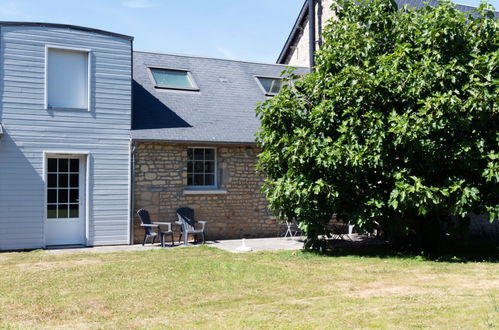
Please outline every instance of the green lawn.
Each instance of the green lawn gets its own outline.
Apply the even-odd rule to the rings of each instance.
[[[223,328],[363,328],[367,327],[396,328],[430,327],[439,328],[475,328],[499,327],[499,263],[455,263],[424,261],[413,258],[388,258],[349,256],[331,257],[299,252],[232,254],[217,249],[202,247],[116,253],[51,254],[41,251],[17,253],[0,253],[0,328],[53,328],[139,328],[152,327],[193,328],[198,327]]]

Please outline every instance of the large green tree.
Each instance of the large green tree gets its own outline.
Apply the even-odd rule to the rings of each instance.
[[[436,7],[427,6],[417,10],[405,8],[400,10],[389,0],[339,1],[332,6],[337,18],[329,22],[323,33],[324,43],[316,55],[315,71],[301,78],[287,72],[288,82],[279,94],[260,105],[257,110],[262,126],[257,138],[262,150],[259,160],[259,168],[266,176],[264,191],[272,209],[279,216],[296,219],[307,235],[307,247],[319,248],[318,235],[325,233],[325,225],[334,215],[368,230],[379,222],[390,238],[405,240],[413,236],[429,243],[429,237],[451,229],[450,223],[466,223],[466,218],[471,212],[488,215],[491,220],[499,217],[498,48],[498,24],[488,6],[483,3],[474,14],[465,14],[457,10],[451,2],[444,2]]]

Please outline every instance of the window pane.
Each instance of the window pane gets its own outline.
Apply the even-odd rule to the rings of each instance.
[[[198,148],[199,149],[194,149],[194,159],[197,160],[204,160],[204,149]]]
[[[215,150],[213,149],[205,149],[205,160],[214,160],[215,158]]]
[[[66,204],[62,205],[58,205],[58,218],[68,218],[68,205]]]
[[[204,172],[207,173],[214,173],[214,162],[205,162],[204,165]]]
[[[72,218],[77,218],[79,215],[79,205],[77,204],[71,204],[69,207],[69,217]]]
[[[58,203],[67,203],[68,201],[68,196],[69,192],[68,189],[59,189],[58,192]]]
[[[271,94],[275,94],[279,93],[279,92],[281,88],[281,80],[273,80],[272,83],[270,91]]]
[[[188,148],[187,154],[188,158],[188,160],[193,160],[193,150],[192,148]]]
[[[205,177],[205,185],[213,186],[214,184],[214,175],[212,174],[206,174]]]
[[[47,81],[48,93],[48,106],[52,108],[80,108],[84,109],[88,108],[88,54],[85,52],[71,51],[67,50],[49,49],[48,54],[48,70]]]
[[[194,162],[194,173],[203,173],[203,162]]]
[[[78,187],[79,185],[79,175],[77,174],[71,174],[70,177],[70,187]]]
[[[73,172],[79,172],[79,159],[71,159],[70,162],[70,171]]]
[[[68,175],[66,174],[59,174],[58,178],[59,182],[58,183],[58,187],[68,187],[69,182],[68,181]]]
[[[61,172],[68,172],[68,159],[59,159],[59,164],[58,171]]]
[[[164,69],[156,69],[152,68],[151,71],[157,86],[163,87],[182,88],[195,88],[188,74],[188,72],[184,71],[180,71]]]
[[[70,189],[69,202],[72,203],[78,203],[79,201],[79,189]]]
[[[48,205],[47,208],[47,218],[57,218],[57,206],[55,205]]]
[[[187,169],[188,173],[194,173],[194,162],[188,162],[188,166]]]
[[[47,192],[47,203],[57,203],[57,189],[48,189]]]
[[[57,172],[57,159],[53,158],[49,158],[51,159],[48,159],[48,172]]]
[[[193,174],[188,174],[187,177],[187,185],[193,185]]]
[[[258,79],[266,93],[271,94],[277,94],[279,91],[281,87],[281,79],[277,78],[265,78],[259,77]]]
[[[47,186],[50,187],[57,187],[57,174],[48,174],[48,179]]]
[[[271,87],[272,80],[264,78],[259,78],[259,80],[262,86],[267,93],[270,91]]]
[[[194,183],[193,184],[197,186],[201,186],[204,185],[204,175],[202,174],[197,174],[193,175],[194,179]]]

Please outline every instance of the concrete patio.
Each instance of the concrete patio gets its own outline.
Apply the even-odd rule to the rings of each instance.
[[[75,246],[59,246],[49,247],[44,250],[48,253],[58,254],[65,253],[72,253],[85,252],[96,253],[117,252],[136,251],[162,249],[158,242],[153,245],[147,243],[144,247],[140,244],[130,245],[100,246],[93,247]],[[298,250],[303,248],[303,241],[298,237],[292,238],[272,237],[270,238],[264,238],[246,239],[246,246],[251,247],[253,251],[265,251],[288,250]],[[231,252],[237,252],[236,250],[242,243],[242,239],[207,241],[206,245],[222,249],[223,250]],[[189,244],[189,247],[199,246],[202,244]],[[184,247],[176,242],[175,248]],[[167,249],[172,247],[167,245]]]
[[[45,248],[45,252],[54,254],[65,253],[87,252],[94,253],[137,251],[162,249],[158,242],[153,245],[147,243],[144,247],[140,244],[130,245],[100,246],[93,247],[75,246],[58,246]],[[274,237],[266,238],[255,238],[245,239],[245,245],[251,248],[251,252],[264,251],[293,250],[299,250],[303,248],[303,239],[298,236],[293,238]],[[364,235],[353,234],[344,236],[343,240],[337,238],[333,240],[329,239],[332,247],[336,247],[359,246],[387,244],[387,242],[376,238],[370,238]],[[206,245],[224,250],[229,252],[238,253],[237,248],[242,245],[242,239],[234,239],[230,240],[223,240],[207,241]],[[174,249],[185,245],[179,244],[176,240]],[[193,244],[189,243],[189,247],[201,246],[201,244]],[[167,244],[166,249],[173,248]]]

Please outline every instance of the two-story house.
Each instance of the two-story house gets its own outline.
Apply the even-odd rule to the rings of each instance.
[[[0,22],[0,250],[41,248],[50,245],[73,244],[91,245],[126,244],[130,242],[130,134],[132,106],[132,37],[104,31],[69,25],[17,22]]]

